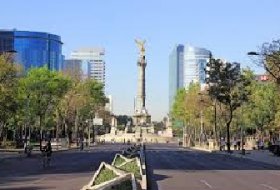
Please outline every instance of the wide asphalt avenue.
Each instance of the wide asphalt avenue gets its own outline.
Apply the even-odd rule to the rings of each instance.
[[[150,189],[155,190],[217,190],[280,190],[280,167],[250,160],[242,158],[236,158],[228,155],[224,155],[216,153],[210,153],[181,148],[173,144],[153,145],[151,144],[146,146],[146,159],[148,171]]]
[[[210,153],[187,149],[182,148],[174,144],[146,144],[146,158],[149,189],[156,190],[248,190],[280,190],[280,167],[263,163],[216,153]],[[0,160],[0,189],[13,190],[51,190],[55,189],[64,190],[78,190],[89,181],[98,167],[101,161],[111,163],[115,153],[124,149],[126,145],[115,144],[110,145],[100,145],[84,151],[72,150],[61,152],[55,152],[53,156],[50,168],[44,169],[41,162],[42,160],[40,156],[36,155],[31,158],[20,157],[4,159]]]
[[[11,190],[50,190],[54,189],[65,190],[79,190],[84,185],[89,182],[94,173],[98,168],[102,160],[108,163],[112,162],[115,153],[118,152],[124,148],[124,146],[116,144],[114,145],[104,145],[95,147],[81,151],[77,150],[72,150],[61,152],[54,152],[52,158],[50,168],[43,168],[41,156],[38,154],[30,158],[11,158],[0,160],[0,189]]]

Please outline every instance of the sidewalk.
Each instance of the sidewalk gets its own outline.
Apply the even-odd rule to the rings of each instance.
[[[276,156],[272,153],[267,150],[246,150],[244,155],[241,154],[241,150],[233,150],[232,153],[229,153],[225,151],[214,150],[210,150],[202,147],[191,147],[190,149],[203,151],[220,154],[237,157],[240,158],[244,158],[249,159],[255,161],[262,162],[267,164],[271,164],[275,165],[280,166],[280,157]]]

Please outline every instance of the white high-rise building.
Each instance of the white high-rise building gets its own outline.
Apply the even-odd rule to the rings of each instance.
[[[87,73],[87,78],[94,79],[104,84],[105,86],[105,58],[104,60],[105,54],[105,49],[103,48],[80,48],[80,49],[73,51],[70,56],[71,59],[80,60],[81,60],[84,62],[86,62],[87,67],[83,67],[82,70],[83,73]]]

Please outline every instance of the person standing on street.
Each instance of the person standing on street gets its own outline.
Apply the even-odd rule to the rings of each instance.
[[[50,166],[50,162],[52,153],[52,149],[51,142],[49,139],[47,143],[43,148],[42,151],[43,161],[43,165],[44,169],[45,167],[49,167]]]

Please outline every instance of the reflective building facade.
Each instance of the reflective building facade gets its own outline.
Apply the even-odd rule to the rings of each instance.
[[[84,63],[80,67],[83,74],[83,77],[93,79],[105,85],[105,49],[103,48],[82,48],[71,52],[70,58],[76,60],[80,60]]]
[[[211,52],[207,49],[195,47],[187,45],[186,46],[182,45],[176,45],[172,51],[169,57],[169,110],[171,110],[176,94],[178,89],[183,88],[187,89],[192,82],[198,82],[202,85],[206,84],[205,83],[205,73],[204,69],[211,56]]]
[[[211,56],[211,52],[209,50],[202,48],[195,47],[189,46],[185,46],[184,57],[184,66],[183,73],[184,71],[183,83],[185,88],[187,89],[189,85],[193,82],[197,82],[201,84],[205,84],[205,73],[204,69]]]
[[[89,68],[88,62],[84,60],[74,59],[66,59],[64,62],[64,64],[63,71],[69,75],[74,78],[86,79],[88,78]]]
[[[0,30],[0,53],[11,51],[16,51],[15,56],[18,63],[22,65],[25,71],[33,67],[41,67],[45,65],[52,70],[61,70],[63,62],[62,48],[62,44],[60,36],[42,32],[21,31],[13,30]]]
[[[177,90],[184,87],[183,80],[184,72],[183,74],[184,60],[184,46],[182,45],[176,45],[169,56],[169,108],[171,108],[172,107]]]

